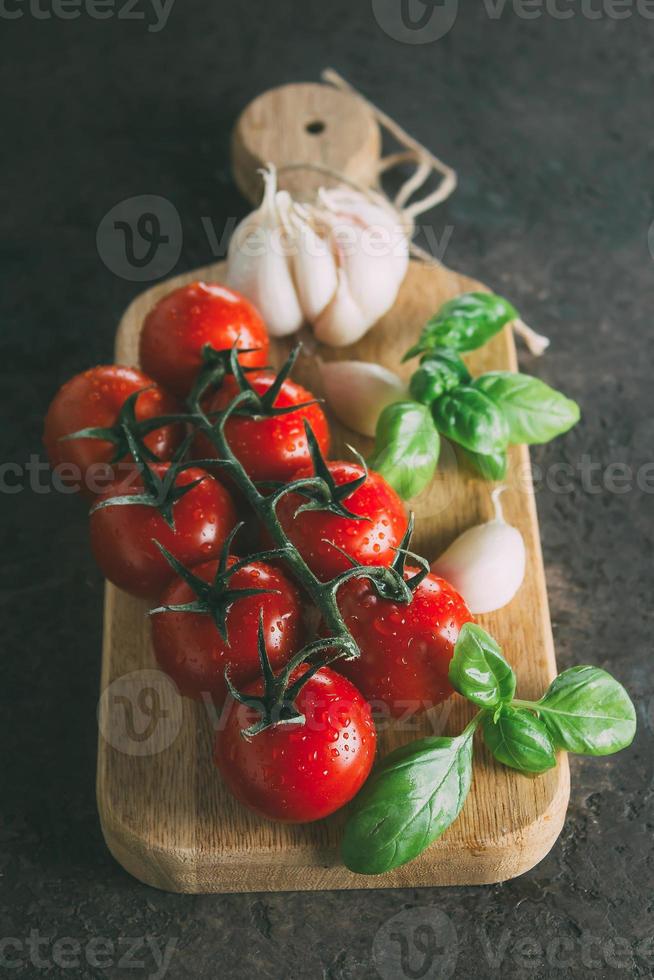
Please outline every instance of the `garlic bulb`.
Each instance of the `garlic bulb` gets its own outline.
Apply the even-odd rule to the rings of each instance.
[[[499,487],[493,491],[492,498],[495,510],[495,518],[490,522],[470,528],[454,541],[442,555],[431,566],[432,571],[452,584],[464,599],[473,614],[492,612],[505,606],[517,592],[524,578],[526,559],[524,540],[518,529],[505,522],[499,498],[505,487]]]
[[[276,193],[276,171],[271,166],[268,171],[262,171],[265,185],[263,200],[259,208],[244,219],[237,227],[229,244],[227,284],[250,300],[261,312],[271,335],[277,338],[298,331],[304,320],[304,315],[298,299],[286,251],[282,210],[291,206],[290,202]]]
[[[228,284],[251,300],[259,309],[274,337],[296,332],[305,321],[313,325],[317,339],[332,346],[345,346],[359,340],[393,304],[407,270],[409,244],[405,228],[392,208],[361,193],[344,188],[318,191],[316,203],[300,206],[285,191],[277,191],[276,169],[271,164],[263,174],[265,189],[262,204],[238,226],[228,249]]]
[[[336,361],[326,362],[319,360],[319,367],[327,402],[336,417],[344,424],[356,432],[374,438],[378,418],[385,407],[394,402],[409,398],[406,384],[393,372],[375,363],[355,361]]]

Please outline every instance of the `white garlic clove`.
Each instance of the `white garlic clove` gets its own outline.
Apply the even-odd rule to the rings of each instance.
[[[292,265],[297,295],[306,320],[312,322],[323,312],[335,294],[338,287],[338,280],[336,262],[329,242],[314,231],[309,223],[296,212],[292,212],[290,218],[294,239]]]
[[[445,579],[459,592],[474,615],[495,611],[508,604],[518,591],[524,579],[526,560],[524,540],[518,529],[505,522],[499,502],[499,495],[504,488],[500,487],[492,493],[497,517],[490,522],[470,528],[457,538],[431,566],[432,572]]]
[[[375,234],[368,229],[359,233],[359,241],[354,249],[348,252],[344,258],[344,266],[348,279],[353,298],[364,312],[371,326],[375,324],[394,304],[402,280],[406,271],[406,263],[400,272],[396,266],[396,260],[389,254],[375,251],[376,247],[373,243]]]
[[[320,342],[337,347],[353,344],[363,336],[372,325],[370,320],[357,304],[353,297],[347,277],[343,269],[338,269],[338,286],[335,294],[326,308],[316,319],[314,323],[314,329],[315,335]]]
[[[289,250],[276,198],[276,171],[271,167],[264,174],[265,187],[264,196],[261,206],[245,218],[236,229],[229,245],[227,263],[227,285],[241,293],[255,305],[261,314],[271,335],[277,337],[284,336],[296,332],[305,320],[297,297],[288,255]]]
[[[326,362],[319,360],[319,367],[327,402],[334,415],[344,424],[356,432],[372,438],[375,434],[378,417],[387,405],[408,397],[407,386],[395,373],[375,363],[356,361],[336,361]]]

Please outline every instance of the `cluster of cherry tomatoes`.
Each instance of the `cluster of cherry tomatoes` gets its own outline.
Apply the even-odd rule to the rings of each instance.
[[[222,286],[197,282],[169,293],[145,317],[140,340],[140,369],[115,365],[95,367],[71,379],[58,391],[46,415],[44,441],[51,462],[65,478],[78,479],[91,500],[90,535],[94,558],[109,581],[126,592],[152,601],[152,644],[158,664],[174,680],[183,696],[208,697],[224,709],[216,739],[215,760],[226,783],[241,801],[269,818],[300,822],[326,816],[350,800],[365,782],[374,759],[376,738],[371,705],[394,717],[439,703],[451,693],[446,674],[460,627],[472,618],[461,597],[445,582],[430,573],[419,583],[408,606],[382,599],[369,579],[350,579],[337,591],[342,619],[360,649],[361,657],[319,669],[302,687],[295,702],[303,722],[274,725],[251,739],[241,737],[252,721],[254,708],[227,696],[225,671],[236,688],[255,697],[263,690],[258,645],[260,628],[273,671],[285,666],[308,639],[302,592],[282,564],[258,559],[255,551],[269,548],[265,530],[247,510],[232,480],[208,462],[217,452],[202,434],[192,440],[178,416],[201,368],[205,344],[220,352],[236,345],[251,388],[264,396],[277,377],[267,368],[269,341],[263,320],[247,300]],[[315,508],[297,512],[304,498],[290,492],[279,500],[278,517],[287,536],[317,578],[327,582],[349,567],[351,559],[368,566],[391,565],[409,523],[402,501],[382,477],[355,462],[331,460],[326,464],[336,486],[360,482],[342,502],[353,517]],[[324,412],[310,392],[286,378],[273,405],[290,411],[272,416],[233,414],[224,428],[231,449],[250,478],[259,485],[287,483],[315,472],[304,423],[309,424],[322,455],[329,458],[330,432]],[[147,481],[125,446],[119,423],[128,406],[141,429],[149,460]],[[222,412],[239,392],[237,380],[230,375],[206,400],[206,414]],[[148,499],[153,481],[163,487],[169,474],[171,509],[166,515]],[[222,595],[222,620],[198,605],[198,595]],[[245,556],[231,553],[250,533]],[[233,533],[245,521],[247,533]]]

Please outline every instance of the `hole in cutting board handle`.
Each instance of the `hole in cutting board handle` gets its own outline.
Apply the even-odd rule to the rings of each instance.
[[[323,121],[319,120],[314,120],[308,123],[307,123],[305,127],[306,131],[312,135],[318,135],[325,131],[326,125]]]

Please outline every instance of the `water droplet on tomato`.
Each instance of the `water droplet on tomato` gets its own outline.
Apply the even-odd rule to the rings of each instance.
[[[396,631],[391,623],[387,621],[384,616],[379,616],[374,620],[373,627],[379,633],[384,636],[392,636],[396,635]]]

